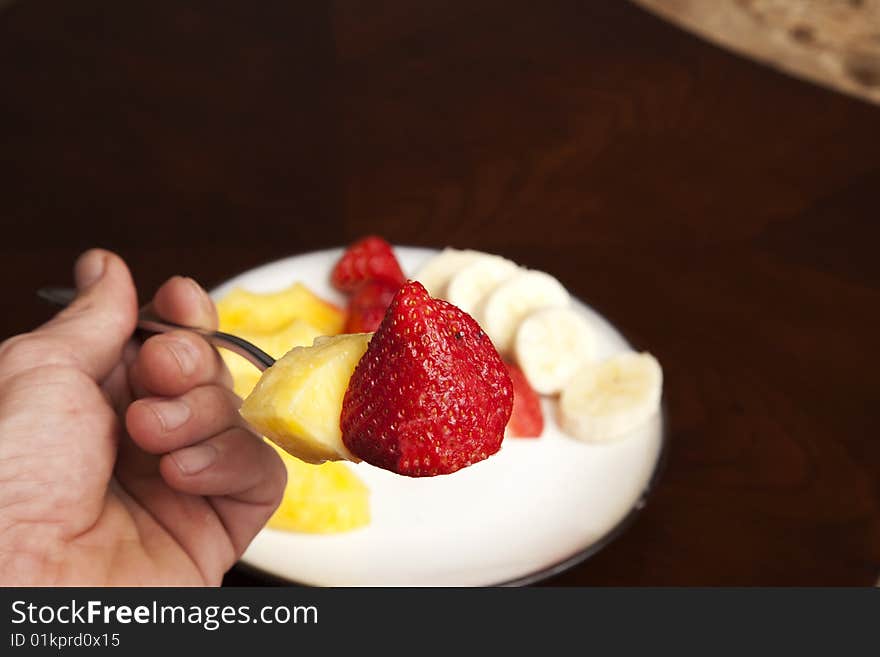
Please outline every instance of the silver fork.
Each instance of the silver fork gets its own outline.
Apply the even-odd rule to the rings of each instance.
[[[222,347],[242,356],[261,371],[265,371],[275,363],[275,359],[254,344],[239,337],[227,333],[199,328],[179,325],[160,319],[147,309],[142,309],[139,314],[137,325],[139,329],[153,334],[164,333],[175,330],[187,330],[202,336],[210,343],[216,347]],[[73,288],[57,287],[45,287],[37,290],[37,295],[42,299],[52,304],[63,307],[69,305],[76,296],[76,292]]]

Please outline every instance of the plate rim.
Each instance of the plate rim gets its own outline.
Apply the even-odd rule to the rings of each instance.
[[[669,449],[669,423],[668,404],[664,393],[661,400],[659,442],[657,455],[652,472],[640,495],[620,520],[601,536],[589,545],[552,564],[521,576],[489,584],[476,586],[473,588],[516,587],[529,586],[563,573],[586,561],[610,545],[628,530],[640,516],[655,493],[658,484],[667,466]],[[229,285],[232,280],[258,269],[275,265],[295,257],[328,253],[345,249],[344,244],[317,249],[296,251],[289,254],[234,273],[212,287],[208,292],[212,299],[218,289]],[[356,585],[340,585],[324,586],[297,581],[266,570],[245,561],[240,557],[232,567],[248,571],[268,581],[270,585],[312,588],[337,588]],[[603,313],[594,306],[579,298],[579,301],[598,314],[619,333],[631,348],[635,348],[630,337]],[[404,248],[439,251],[443,248],[419,245],[392,243],[392,248]],[[427,586],[424,588],[440,588],[440,586]],[[386,588],[380,585],[371,588]]]

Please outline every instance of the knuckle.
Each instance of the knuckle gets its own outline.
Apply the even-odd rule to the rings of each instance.
[[[111,307],[103,311],[102,315],[102,319],[109,329],[115,332],[129,334],[134,331],[135,318],[132,314],[119,307]]]
[[[49,350],[45,340],[34,333],[25,333],[8,339],[0,345],[0,366],[3,370],[12,369],[17,370],[22,368],[41,364],[46,360]]]
[[[85,294],[58,314],[57,319],[61,321],[74,321],[84,318],[88,318],[90,323],[100,327],[112,334],[133,332],[135,319],[131,309],[118,305],[108,305],[100,302],[91,295]]]

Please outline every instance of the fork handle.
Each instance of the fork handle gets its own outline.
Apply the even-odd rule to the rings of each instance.
[[[137,327],[143,331],[154,334],[163,333],[175,330],[187,330],[202,336],[211,344],[216,347],[222,347],[239,355],[247,360],[261,371],[265,371],[275,363],[275,359],[254,344],[228,333],[181,325],[166,321],[154,316],[148,310],[144,309],[139,314]],[[37,290],[37,295],[44,300],[57,306],[66,307],[75,299],[77,292],[73,288],[57,287],[45,287]]]

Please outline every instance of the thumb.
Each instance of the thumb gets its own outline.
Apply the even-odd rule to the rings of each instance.
[[[137,302],[136,291],[128,268],[120,257],[108,251],[93,248],[81,255],[77,260],[74,271],[78,294],[74,302],[34,332],[51,339],[55,343],[64,346],[79,368],[97,381],[103,379],[121,359],[123,348],[133,332],[137,321]]]

